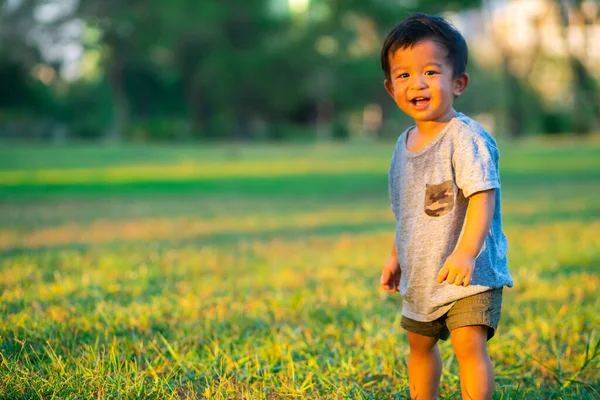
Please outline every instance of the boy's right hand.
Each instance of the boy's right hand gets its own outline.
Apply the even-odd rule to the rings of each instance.
[[[390,255],[384,264],[382,271],[382,274],[380,279],[380,283],[383,289],[392,293],[399,292],[400,290],[400,286],[401,270],[397,259],[394,255]]]

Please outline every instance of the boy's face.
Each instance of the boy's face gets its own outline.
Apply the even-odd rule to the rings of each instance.
[[[440,45],[431,40],[424,40],[415,44],[412,48],[400,49],[389,55],[390,71],[390,79],[384,82],[387,91],[394,99],[401,110],[418,122],[447,122],[453,114],[453,105],[454,97],[463,93],[467,86],[469,77],[466,73],[454,78],[453,70],[447,59],[447,51]]]

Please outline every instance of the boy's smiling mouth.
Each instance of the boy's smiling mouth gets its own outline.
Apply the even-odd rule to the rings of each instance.
[[[429,105],[430,99],[429,97],[420,96],[414,98],[410,100],[410,102],[415,108],[419,109],[423,109],[427,107]]]

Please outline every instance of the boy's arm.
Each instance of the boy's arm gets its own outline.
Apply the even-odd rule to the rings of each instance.
[[[394,242],[391,253],[385,263],[382,270],[382,274],[380,279],[380,283],[383,289],[392,293],[399,292],[400,290],[400,284],[401,272],[398,260],[397,255],[396,243]]]
[[[436,278],[439,283],[446,281],[450,284],[468,286],[471,279],[475,264],[475,259],[479,254],[490,229],[495,207],[495,189],[474,193],[469,199],[469,203],[466,215],[465,225],[463,233],[454,251],[447,259],[443,267]]]

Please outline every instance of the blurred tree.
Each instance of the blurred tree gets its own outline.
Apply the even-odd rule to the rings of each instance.
[[[7,2],[0,5],[0,83],[1,90],[0,101],[0,127],[8,137],[17,137],[26,132],[30,137],[44,134],[40,121],[53,112],[52,108],[55,103],[51,92],[46,85],[36,78],[34,68],[44,61],[39,49],[30,37],[30,28],[35,22],[33,16],[33,10],[36,4],[34,0],[23,0],[19,3]],[[47,65],[45,70],[36,70],[52,74],[56,71]],[[34,116],[37,121],[29,116]]]
[[[578,133],[588,133],[595,129],[600,129],[600,97],[598,88],[595,81],[580,58],[573,51],[569,38],[569,31],[574,22],[580,26],[584,35],[584,46],[587,48],[589,27],[596,22],[597,12],[586,12],[585,8],[587,2],[580,0],[573,2],[568,2],[565,0],[553,0],[559,10],[559,18],[563,40],[567,51],[567,60],[571,70],[572,76],[572,82],[571,89],[573,98],[572,125],[572,131]]]
[[[5,59],[9,59],[26,67],[30,67],[41,61],[41,56],[36,44],[32,42],[29,36],[31,29],[36,23],[33,12],[37,4],[37,0],[22,0],[19,2],[4,2],[0,7],[0,45]]]
[[[114,97],[115,137],[122,135],[136,106],[131,104],[137,87],[125,83],[127,68],[137,65],[136,72],[149,78],[143,86],[151,87],[150,75],[178,77],[182,84],[191,133],[196,136],[250,138],[256,122],[289,124],[299,121],[313,124],[328,138],[335,124],[334,117],[354,109],[360,111],[367,103],[381,103],[386,94],[382,89],[377,56],[380,36],[402,17],[397,15],[398,3],[391,1],[373,3],[354,1],[327,0],[313,1],[306,10],[278,15],[270,11],[274,0],[231,0],[220,2],[176,0],[167,4],[160,1],[122,3],[117,1],[81,0],[77,15],[90,23],[95,23],[103,33],[102,44],[106,47],[105,60],[107,75]],[[419,10],[433,13],[476,5],[476,1],[465,0],[451,4],[443,1],[417,3],[405,12]]]
[[[117,141],[132,137],[174,139],[197,138],[223,139],[284,138],[292,126],[312,126],[322,138],[347,137],[349,121],[364,121],[368,110],[382,111],[385,119],[403,118],[383,89],[378,54],[383,36],[409,12],[416,10],[435,14],[481,6],[477,0],[398,2],[394,0],[369,2],[354,0],[309,0],[293,2],[286,0],[225,0],[218,2],[203,0],[173,0],[167,3],[159,0],[15,0],[0,6],[0,43],[6,51],[0,57],[0,84],[10,85],[11,99],[0,101],[2,109],[10,102],[19,104],[69,126],[73,135],[84,137],[102,137]],[[88,68],[80,81],[66,82],[59,77],[47,78],[62,67],[45,59],[40,50],[40,35],[58,38],[65,35],[64,25],[74,21],[82,26],[79,40],[85,47],[84,60],[95,59],[98,67],[92,74]],[[511,132],[524,131],[524,106],[531,104],[526,75],[508,74],[512,55],[507,50],[504,54],[506,85],[493,80],[497,88],[510,88],[506,103],[512,119]],[[587,106],[597,109],[598,95],[590,75],[583,66],[573,63],[573,70],[578,72],[578,86]],[[58,17],[40,21],[37,10],[50,4],[65,5]],[[464,104],[470,109],[483,111],[481,100],[465,99]],[[487,96],[485,89],[473,85],[479,96]],[[543,107],[537,103],[530,107]]]

